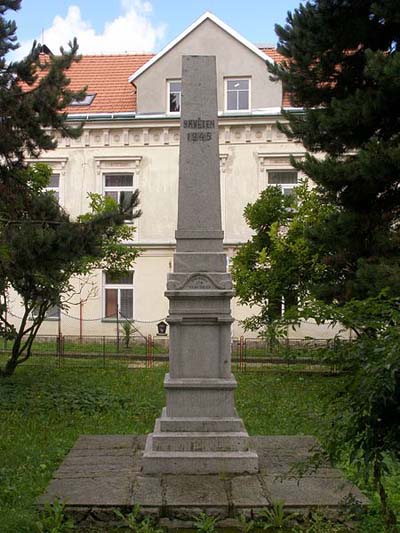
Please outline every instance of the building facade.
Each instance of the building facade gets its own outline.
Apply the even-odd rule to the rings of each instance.
[[[167,273],[172,270],[177,214],[181,56],[186,55],[215,55],[217,59],[222,219],[228,262],[239,246],[250,238],[251,232],[242,216],[246,204],[255,201],[263,189],[270,185],[279,185],[288,194],[300,177],[290,164],[290,156],[303,157],[305,150],[301,144],[289,141],[277,128],[282,108],[290,108],[290,102],[280,83],[270,79],[266,63],[281,60],[274,48],[258,48],[210,13],[206,13],[157,55],[85,56],[68,71],[72,90],[87,86],[87,98],[68,109],[70,122],[84,122],[83,135],[77,140],[57,137],[58,147],[55,151],[41,154],[40,160],[52,166],[53,174],[49,187],[58,195],[60,203],[73,218],[89,210],[88,192],[94,192],[111,196],[120,201],[138,187],[143,214],[135,223],[137,228],[134,243],[142,252],[131,272],[118,280],[105,272],[97,271],[87,280],[75,280],[76,292],[71,298],[69,309],[52,311],[40,330],[40,334],[55,334],[59,331],[67,335],[115,335],[117,310],[120,319],[134,320],[135,325],[144,335],[157,333],[157,324],[168,315],[168,303],[164,295]],[[233,301],[233,336],[244,334],[239,322],[250,310]],[[307,322],[293,336],[332,337],[332,330],[322,330]],[[11,309],[16,321],[21,312],[16,295],[11,297]]]

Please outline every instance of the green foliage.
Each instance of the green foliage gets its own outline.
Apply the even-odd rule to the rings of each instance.
[[[317,224],[323,224],[335,209],[320,201],[320,195],[314,190],[310,190],[306,181],[296,188],[293,195],[285,196],[278,187],[269,187],[263,191],[256,203],[246,205],[245,216],[247,222],[254,232],[253,238],[240,248],[233,260],[232,273],[237,294],[241,302],[257,307],[258,311],[256,315],[244,321],[245,327],[252,330],[261,330],[262,334],[270,340],[271,346],[286,334],[288,324],[298,322],[298,306],[309,297],[310,290],[324,279],[326,268],[321,262],[321,250],[309,240],[309,231]],[[282,296],[285,300],[285,313],[281,320],[281,306]]]
[[[400,62],[398,0],[317,0],[305,4],[288,14],[286,26],[275,26],[279,38],[278,49],[286,59],[283,63],[268,66],[270,72],[282,82],[302,112],[284,112],[284,118],[288,121],[280,127],[291,138],[302,142],[311,153],[325,153],[324,157],[308,154],[304,161],[292,161],[294,166],[305,173],[317,185],[322,201],[335,206],[325,223],[317,223],[308,238],[322,251],[320,259],[326,270],[322,285],[313,288],[318,298],[328,302],[343,302],[377,295],[385,287],[391,288],[392,294],[400,294],[399,210],[400,200],[400,140],[398,95],[400,88]]]
[[[303,527],[299,527],[295,529],[296,532],[313,533],[347,533],[352,530],[341,524],[336,523],[333,521],[328,519],[321,513],[317,512],[313,512]]]
[[[243,533],[248,533],[252,532],[255,528],[256,524],[255,520],[251,519],[248,519],[244,514],[240,514],[238,519],[240,524],[240,531]]]
[[[211,516],[204,512],[202,512],[192,518],[194,518],[194,528],[201,533],[214,533],[216,530],[218,521],[218,517]]]
[[[135,505],[132,511],[128,514],[124,514],[119,510],[114,510],[115,515],[122,520],[124,524],[128,529],[137,533],[162,533],[164,529],[156,527],[153,520],[149,517],[145,517],[141,516],[140,505]]]
[[[398,300],[382,300],[378,302],[369,300],[362,302],[351,302],[342,309],[343,317],[351,321],[352,314],[358,312],[362,316],[364,333],[352,344],[348,347],[347,364],[350,372],[342,387],[331,400],[329,406],[333,422],[328,436],[329,450],[334,458],[343,458],[344,454],[349,454],[350,460],[366,478],[371,475],[380,496],[383,516],[385,516],[387,531],[396,531],[396,518],[387,501],[387,495],[384,482],[385,477],[390,471],[390,465],[400,462],[400,356],[399,352],[400,338],[400,306]],[[350,319],[346,316],[348,307]]]
[[[285,512],[285,502],[281,500],[273,501],[272,508],[263,510],[259,514],[260,519],[258,523],[262,528],[266,530],[279,531],[287,531],[289,527],[293,526],[292,522],[296,516],[294,513],[289,513]]]
[[[397,0],[317,0],[304,4],[288,15],[285,26],[275,26],[279,38],[278,49],[287,60],[282,63],[267,66],[274,77],[281,81],[300,110],[282,113],[286,122],[280,126],[290,139],[302,142],[309,152],[303,160],[292,160],[293,167],[305,173],[317,186],[313,194],[323,209],[301,223],[302,230],[294,236],[304,254],[305,277],[300,276],[302,266],[299,255],[289,253],[291,234],[282,212],[283,203],[268,193],[246,211],[256,220],[256,236],[238,259],[235,275],[242,302],[261,305],[260,315],[247,324],[251,327],[268,327],[274,298],[287,293],[294,286],[300,297],[300,315],[320,323],[332,320],[354,330],[359,338],[340,353],[349,374],[345,384],[329,401],[336,415],[330,431],[331,451],[338,456],[348,453],[365,475],[371,473],[379,493],[386,531],[397,531],[396,519],[388,504],[384,481],[389,457],[398,462],[400,401],[398,344],[400,279],[400,111],[398,95],[400,88],[400,23]],[[272,245],[274,224],[286,231],[282,246]],[[282,277],[284,260],[288,263],[287,280]],[[295,205],[294,220],[302,206]]]
[[[53,474],[81,434],[144,434],[150,432],[165,401],[162,383],[166,367],[149,370],[139,368],[133,372],[124,368],[102,370],[93,368],[86,369],[81,367],[57,369],[41,365],[27,366],[23,365],[17,373],[1,382],[0,389],[0,402],[2,409],[0,420],[0,528],[2,533],[32,533],[39,518],[37,510],[37,499],[43,494]]]
[[[42,511],[39,519],[36,523],[36,531],[39,533],[65,533],[76,530],[72,518],[66,518],[64,511],[65,505],[57,499],[53,504],[45,504],[43,513]]]
[[[31,357],[32,344],[49,308],[55,305],[63,307],[63,295],[72,289],[71,278],[78,275],[83,276],[87,274],[95,267],[115,271],[125,271],[129,269],[139,253],[136,247],[125,246],[124,241],[132,238],[134,227],[124,225],[125,213],[114,201],[104,200],[95,195],[91,199],[91,212],[74,221],[63,211],[52,194],[41,189],[49,175],[49,169],[42,165],[33,168],[31,179],[35,184],[35,191],[32,195],[30,204],[21,214],[21,219],[5,225],[0,235],[0,243],[4,243],[8,250],[7,257],[0,260],[0,271],[5,281],[2,300],[6,304],[8,287],[14,289],[21,298],[24,310],[20,324],[16,328],[9,320],[4,306],[0,319],[6,334],[14,338],[12,354],[3,371],[3,375],[10,375],[17,366]],[[131,206],[132,219],[140,215],[140,211],[133,211],[139,202],[137,194],[132,197]]]
[[[126,320],[121,323],[121,328],[123,335],[123,339],[125,347],[125,348],[129,348],[130,341],[136,329],[131,321],[127,320]]]
[[[84,90],[76,92],[71,91],[66,73],[73,62],[78,60],[76,39],[71,43],[68,51],[61,49],[58,55],[41,55],[41,44],[34,43],[30,53],[23,61],[6,63],[6,54],[18,47],[15,23],[4,18],[8,10],[18,10],[21,4],[20,0],[9,0],[1,3],[0,10],[0,267],[0,334],[14,339],[12,355],[0,375],[11,375],[17,366],[30,358],[33,341],[48,310],[54,305],[63,306],[62,293],[69,289],[71,276],[86,274],[94,267],[127,270],[138,254],[137,248],[124,246],[123,241],[132,237],[133,230],[124,226],[125,219],[134,220],[141,212],[134,209],[138,206],[138,191],[123,205],[93,195],[91,199],[91,212],[73,222],[60,206],[53,194],[44,190],[51,175],[51,169],[40,163],[30,166],[25,162],[26,157],[35,158],[44,150],[55,149],[56,144],[54,132],[66,137],[79,137],[82,127],[70,127],[65,110],[72,100],[80,100],[85,96]],[[8,318],[6,305],[9,287],[14,289],[21,298],[24,310],[20,325],[16,328]]]

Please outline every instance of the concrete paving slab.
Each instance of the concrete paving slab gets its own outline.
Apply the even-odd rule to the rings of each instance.
[[[115,448],[106,447],[102,448],[95,448],[95,453],[96,457],[100,458],[109,457],[124,457],[132,455],[134,448],[132,447],[125,447]],[[78,448],[74,446],[69,455],[75,457],[85,457],[89,458],[93,456],[93,448]]]
[[[143,513],[177,522],[190,520],[201,511],[223,518],[234,518],[242,513],[253,516],[262,508],[267,507],[277,500],[284,500],[286,506],[293,509],[305,509],[319,507],[337,509],[348,494],[352,494],[363,504],[368,504],[367,498],[355,487],[344,479],[340,471],[330,466],[325,466],[299,480],[287,477],[290,467],[301,458],[306,459],[309,455],[309,449],[317,443],[313,437],[281,436],[251,438],[251,444],[257,451],[262,467],[259,474],[201,474],[197,475],[171,474],[144,474],[142,468],[143,446],[146,436],[85,436],[80,438],[54,476],[44,496],[38,503],[53,502],[57,497],[66,503],[68,512],[86,515],[89,521],[95,516],[110,516],[104,510],[115,508],[129,508],[138,503]]]
[[[322,477],[307,477],[299,480],[293,479],[279,479],[275,476],[262,476],[263,483],[268,493],[271,502],[279,501],[284,501],[286,507],[302,508],[303,507],[339,507],[349,495],[353,496],[361,503],[367,504],[368,500],[358,489],[348,482],[343,479]]]
[[[228,506],[228,498],[224,481],[217,475],[165,475],[163,478],[165,482],[166,492],[166,505],[171,507],[186,507],[190,506],[199,507],[207,507]]]
[[[266,507],[270,504],[267,499],[262,485],[258,476],[251,475],[247,476],[236,476],[231,479],[231,492],[232,502],[235,508],[244,507],[246,508],[251,507]]]
[[[81,435],[78,439],[73,449],[74,450],[82,448],[86,449],[103,448],[131,448],[137,444],[138,440],[136,436],[132,435]]]
[[[104,476],[106,477],[56,479],[52,481],[45,495],[39,500],[39,504],[43,504],[47,502],[52,502],[58,499],[62,501],[69,507],[77,506],[82,507],[94,507],[99,506],[103,507],[112,506],[116,507],[130,505],[130,500],[132,480],[127,475],[116,475]]]
[[[73,477],[77,478],[82,477],[94,477],[114,475],[120,473],[130,474],[133,471],[129,464],[119,463],[121,464],[105,464],[83,465],[74,465],[72,466],[62,465],[54,475],[54,478],[66,478]]]
[[[314,448],[317,450],[322,450],[321,446],[318,441],[314,436],[304,435],[274,435],[270,436],[255,436],[251,437],[251,442],[257,449],[264,450],[271,450],[282,453],[293,453],[301,450],[308,451]]]
[[[163,505],[161,477],[142,476],[138,475],[134,480],[131,499],[131,506],[136,505],[148,507],[160,507]]]
[[[83,456],[75,454],[74,452],[70,453],[63,463],[63,466],[76,467],[80,465],[86,466],[89,465],[103,465],[107,464],[112,465],[121,465],[133,463],[134,459],[133,450],[129,450],[126,454],[122,455],[104,454],[99,455],[94,453],[88,456]]]

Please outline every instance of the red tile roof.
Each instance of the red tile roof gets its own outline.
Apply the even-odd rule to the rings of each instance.
[[[154,54],[123,54],[119,55],[83,55],[80,61],[73,63],[67,74],[70,81],[70,89],[79,90],[86,86],[88,94],[97,93],[91,105],[71,106],[65,110],[70,114],[83,114],[133,112],[136,110],[136,88],[128,82],[128,78],[154,56]],[[275,61],[280,61],[284,58],[273,47],[261,48],[261,50]],[[290,99],[288,94],[283,94],[283,106],[291,106]],[[43,71],[39,73],[39,79],[46,73]],[[28,86],[23,87],[28,90]]]
[[[278,62],[282,61],[284,60],[284,56],[281,55],[275,48],[271,47],[260,47],[260,50],[270,57],[273,61]]]
[[[283,55],[278,52],[275,48],[269,47],[265,47],[267,48],[260,48],[263,52],[276,62],[280,62],[284,60],[285,59]],[[282,99],[282,106],[284,107],[288,107],[292,106],[292,102],[291,98],[290,93],[284,91]]]
[[[87,85],[87,93],[97,93],[90,106],[71,106],[66,110],[70,113],[97,113],[102,112],[106,113],[129,112],[136,111],[136,88],[128,82],[129,76],[152,58],[154,54],[136,54],[134,55],[125,55],[83,56],[79,62],[73,64],[67,74],[71,81],[70,88],[76,91]]]

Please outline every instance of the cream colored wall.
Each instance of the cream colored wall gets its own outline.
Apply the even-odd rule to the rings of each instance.
[[[137,88],[137,113],[154,113],[167,112],[167,80],[181,79],[181,55],[215,55],[217,59],[218,105],[220,111],[224,110],[224,77],[251,77],[251,106],[252,110],[269,107],[280,107],[282,100],[282,91],[280,83],[271,81],[264,61],[247,47],[235,39],[212,21],[207,19],[183,39],[172,49],[135,80],[135,84]]]
[[[41,160],[49,162],[60,176],[61,201],[68,212],[74,217],[88,210],[87,192],[103,193],[103,172],[133,172],[140,191],[142,215],[138,222],[136,245],[143,248],[143,252],[134,266],[134,312],[139,330],[145,335],[156,335],[156,322],[168,314],[168,302],[164,296],[167,274],[172,268],[177,211],[179,129],[177,120],[146,121],[137,119],[123,124],[117,122],[87,123],[82,137],[77,140],[60,139],[57,150],[41,156]],[[246,204],[255,200],[267,184],[267,169],[289,168],[289,153],[300,155],[304,151],[299,144],[288,142],[276,129],[276,117],[260,117],[252,119],[224,118],[220,120],[220,138],[222,209],[227,254],[232,256],[236,246],[250,239],[251,233],[243,218],[243,210]],[[103,292],[102,273],[97,271],[93,275],[94,293],[90,284],[84,287],[82,297],[87,300],[83,306],[83,335],[116,335],[116,323],[101,320],[103,313]],[[79,297],[75,295],[68,310],[64,310],[61,319],[61,330],[64,335],[79,335]],[[289,333],[291,337],[312,336],[320,338],[333,336],[332,330],[307,323],[298,331]],[[233,336],[245,334],[238,321],[254,310],[240,306],[235,299],[232,303],[232,313],[236,321],[233,326]],[[40,331],[42,335],[57,335],[59,325],[57,321],[45,321]],[[22,310],[18,303],[18,296],[11,297],[13,314],[21,316]],[[75,280],[75,292],[78,293],[79,283]],[[251,338],[255,333],[246,333]]]

